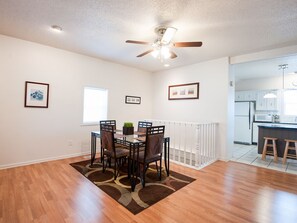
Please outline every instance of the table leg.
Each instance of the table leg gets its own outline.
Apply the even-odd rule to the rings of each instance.
[[[100,148],[100,159],[102,164],[104,158],[103,153],[103,149],[101,145]]]
[[[169,175],[170,169],[169,165],[170,161],[169,163],[170,158],[169,154],[170,146],[170,138],[166,138],[168,139],[165,139],[164,144],[164,150],[165,154],[164,155],[165,167],[167,174],[168,177]]]
[[[138,164],[139,156],[139,144],[135,144],[131,145],[130,143],[130,158],[131,156],[131,148],[132,150],[132,158],[129,163],[131,166],[130,171],[129,169],[130,173],[131,190],[134,191],[136,184],[138,172],[138,167],[134,166],[137,164]],[[137,154],[136,158],[135,155],[135,154]],[[129,176],[129,171],[128,174]]]
[[[97,134],[91,133],[91,165],[93,165],[95,159],[96,153],[96,135]]]
[[[128,164],[128,179],[131,179],[131,164],[132,166],[131,161],[132,151],[131,150],[132,146],[131,148],[131,144],[129,145],[129,149]]]
[[[129,167],[131,172],[130,177],[131,186],[131,190],[134,191],[136,182],[135,181],[135,145],[131,145],[130,143],[130,158],[132,154],[132,158],[130,162],[131,168]],[[132,153],[131,155],[131,151],[132,149]]]

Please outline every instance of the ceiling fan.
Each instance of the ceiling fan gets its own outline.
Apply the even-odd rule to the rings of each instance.
[[[202,42],[172,42],[172,40],[177,30],[176,28],[172,27],[166,27],[160,26],[162,27],[156,27],[155,32],[158,36],[156,40],[152,43],[147,42],[143,41],[130,40],[126,40],[126,43],[140,44],[145,45],[151,45],[153,48],[142,53],[138,55],[137,56],[137,57],[141,57],[146,55],[150,53],[155,57],[161,59],[161,60],[170,58],[173,59],[177,57],[177,55],[170,49],[173,47],[200,47],[202,46]]]

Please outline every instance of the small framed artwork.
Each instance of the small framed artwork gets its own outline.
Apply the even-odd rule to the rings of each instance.
[[[126,96],[125,99],[125,103],[128,104],[141,104],[141,97],[133,96]]]
[[[173,100],[192,99],[198,99],[199,97],[199,83],[197,82],[198,83],[193,83],[176,85],[172,85],[168,87],[168,100]]]
[[[49,84],[43,83],[34,82],[26,81],[25,84],[25,107],[47,108],[48,108],[49,92]]]

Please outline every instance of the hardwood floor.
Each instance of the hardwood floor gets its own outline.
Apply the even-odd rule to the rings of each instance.
[[[62,160],[49,162],[14,168],[0,170],[0,222],[6,223],[23,222],[53,222],[57,223],[64,222],[86,223],[101,222],[135,222],[171,222],[264,222],[297,222],[297,179],[296,175],[289,174],[233,162],[225,162],[219,161],[199,171],[172,164],[171,169],[195,178],[197,180],[166,198],[137,215],[132,214],[90,182],[68,164],[84,159],[80,157]]]

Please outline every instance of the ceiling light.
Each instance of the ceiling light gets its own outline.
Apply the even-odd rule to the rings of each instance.
[[[171,65],[169,64],[164,64],[164,67],[169,67]]]
[[[169,44],[171,41],[177,30],[177,29],[172,27],[168,27],[167,29],[166,27],[166,30],[161,40],[161,43],[164,44]]]
[[[163,58],[164,59],[168,59],[171,55],[171,54],[168,47],[165,47],[163,46],[160,51],[161,55]]]
[[[155,50],[151,52],[151,55],[155,58],[157,58],[159,54],[159,50],[155,49]]]
[[[62,32],[62,28],[61,27],[56,25],[52,25],[51,27],[53,31],[58,32]]]
[[[266,99],[271,98],[277,98],[277,96],[273,93],[270,92],[266,94],[265,93],[264,98],[268,98]]]
[[[288,64],[281,64],[280,66],[279,64],[279,69],[282,69],[282,88],[284,91],[284,79],[285,75],[284,74],[284,70],[288,68]],[[276,94],[269,92],[263,96],[265,97],[263,98],[277,98]]]

